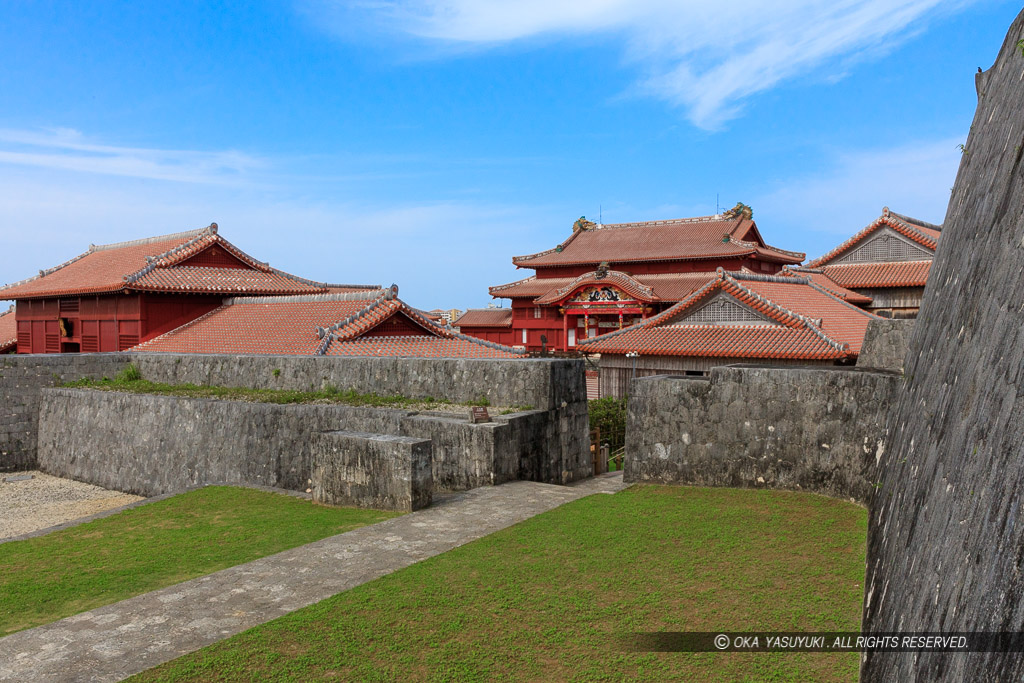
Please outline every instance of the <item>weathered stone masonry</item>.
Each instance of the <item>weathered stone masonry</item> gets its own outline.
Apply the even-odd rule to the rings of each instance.
[[[556,458],[557,450],[544,448],[545,414],[541,410],[495,417],[492,423],[472,424],[459,416],[341,405],[285,405],[74,389],[46,389],[42,391],[38,443],[39,465],[45,472],[145,496],[157,495],[211,482],[244,483],[298,490],[307,489],[322,452],[316,449],[319,433],[343,431],[414,438],[432,444],[432,485],[438,490],[462,490],[530,477],[538,468],[531,459]]]
[[[813,368],[793,369],[734,366],[713,369],[708,378],[659,376],[634,380],[628,406],[625,481],[715,486],[764,487],[811,491],[866,503],[874,488],[877,464],[884,453],[886,416],[893,392],[902,381],[895,373]]]
[[[168,445],[209,444],[207,437],[230,449],[232,441],[246,441],[249,433],[268,434],[267,439],[281,446],[279,455],[245,464],[204,463],[214,470],[255,477],[255,482],[305,490],[311,471],[306,436],[313,430],[352,430],[432,439],[437,464],[434,485],[440,488],[463,488],[519,478],[563,484],[588,476],[587,411],[581,360],[493,360],[131,354],[87,354],[83,355],[16,356],[0,361],[0,397],[7,422],[0,445],[0,469],[27,469],[41,464],[58,469],[57,444],[70,444],[67,425],[76,425],[81,435],[106,431],[105,444],[116,445],[126,466],[125,479],[114,485],[100,470],[115,471],[84,450],[60,469],[77,478],[129,490],[166,491],[180,482],[200,483],[187,469],[212,455],[189,454],[181,463],[152,471],[142,483],[129,485],[127,471],[142,477],[142,463],[167,453]],[[71,397],[67,390],[53,390],[42,406],[43,389],[82,377],[113,377],[132,361],[146,378],[157,382],[306,390],[332,385],[342,390],[438,398],[460,403],[485,397],[493,404],[532,409],[480,425],[442,416],[339,406],[260,406],[251,403],[211,402],[199,410],[186,399],[132,395],[118,399],[109,394]],[[42,408],[51,432],[44,457],[38,457],[39,412]],[[280,433],[267,425],[283,423]],[[237,457],[253,458],[254,449]]]

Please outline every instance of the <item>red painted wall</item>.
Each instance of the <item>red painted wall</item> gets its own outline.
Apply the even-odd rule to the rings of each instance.
[[[39,299],[18,301],[15,314],[18,330],[18,353],[103,352],[121,351],[184,324],[218,307],[222,301],[221,296],[146,294],[108,294],[58,299]],[[67,336],[61,336],[59,321],[63,317],[67,322],[66,328]]]

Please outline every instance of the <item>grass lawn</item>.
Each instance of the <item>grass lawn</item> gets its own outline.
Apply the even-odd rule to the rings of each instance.
[[[207,487],[37,538],[0,544],[0,636],[85,611],[395,516],[394,512],[314,506],[311,502],[286,495],[234,487]]]
[[[639,631],[859,630],[865,565],[866,511],[858,506],[814,495],[772,491],[636,486],[612,496],[594,494],[467,545],[356,588],[139,675],[141,681],[311,680],[372,681],[578,680],[585,681],[646,680],[856,681],[858,670],[857,653],[628,653],[617,650],[615,635]]]

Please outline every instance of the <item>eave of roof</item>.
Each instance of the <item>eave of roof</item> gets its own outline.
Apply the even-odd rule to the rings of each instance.
[[[659,314],[632,326],[579,342],[576,348],[587,353],[625,353],[636,349],[659,355],[710,355],[716,357],[835,359],[853,357],[858,353],[867,321],[875,317],[836,296],[807,278],[730,273],[718,269],[718,277],[682,301]],[[808,335],[786,337],[780,333],[763,331],[773,326],[724,326],[672,323],[720,292],[724,292],[776,323],[776,327],[805,330]],[[825,320],[826,326],[843,333],[851,341],[842,341],[825,332],[822,319],[815,319],[782,306],[756,291],[757,282],[772,285],[808,286],[820,296],[821,305],[851,320]],[[715,339],[724,343],[718,347],[703,347],[685,344],[681,338],[673,340],[673,335],[701,339]],[[762,339],[760,345],[743,341]],[[851,321],[857,321],[852,329],[848,329]],[[788,339],[785,346],[780,345],[783,338]],[[731,329],[748,332],[727,332]],[[859,339],[850,336],[859,333]],[[732,346],[723,342],[732,340]],[[807,342],[812,337],[818,341]]]
[[[802,262],[806,254],[783,250],[761,243],[740,240],[737,236],[746,237],[752,233],[760,240],[754,221],[743,217],[705,216],[703,217],[602,225],[592,229],[576,230],[563,242],[552,249],[528,255],[512,257],[513,264],[518,267],[539,268],[572,265],[597,264],[604,261],[614,263],[687,261],[742,257],[752,255],[775,262],[796,263]],[[641,236],[650,236],[656,231],[663,231],[667,228],[676,229],[683,226],[703,227],[708,234],[686,234],[691,241],[685,253],[665,254],[666,245],[653,246],[633,254],[602,245],[578,245],[584,242],[603,240],[609,235],[617,235],[619,231],[634,230]],[[573,253],[589,249],[602,253],[580,253],[574,257]],[[667,244],[678,244],[679,240],[677,236]],[[659,240],[656,234],[652,239]]]
[[[926,285],[932,264],[932,260],[893,262],[842,264],[826,264],[823,268],[824,274],[833,281],[847,288],[853,287],[868,289],[900,288],[909,287],[922,287]]]
[[[829,252],[806,264],[807,268],[821,268],[853,248],[883,226],[887,226],[918,244],[934,252],[937,246],[941,231],[941,227],[906,217],[891,211],[888,207],[884,207],[881,216],[850,238]]]

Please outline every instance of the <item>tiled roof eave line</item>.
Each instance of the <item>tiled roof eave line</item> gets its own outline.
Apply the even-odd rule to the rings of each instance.
[[[264,304],[287,303],[315,303],[349,301],[369,301],[382,298],[384,290],[371,290],[369,291],[291,295],[269,296],[239,296],[225,299],[225,305]]]
[[[537,280],[537,275],[533,275],[511,283],[489,287],[489,292],[493,297],[496,292],[504,291],[513,287]]]

